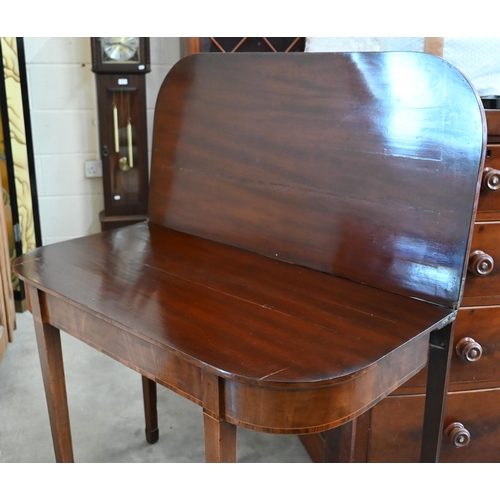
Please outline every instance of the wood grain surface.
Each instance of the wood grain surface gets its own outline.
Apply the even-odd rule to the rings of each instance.
[[[467,237],[472,221],[477,186],[477,173],[485,150],[484,110],[465,78],[443,60],[426,54],[409,53],[295,54],[205,54],[182,59],[166,78],[158,98],[153,137],[150,210],[149,215],[152,222],[385,289],[451,306],[457,302],[464,272],[462,257],[467,250]]]

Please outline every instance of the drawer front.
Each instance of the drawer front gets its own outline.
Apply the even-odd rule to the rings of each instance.
[[[492,307],[460,308],[455,322],[454,341],[454,347],[450,372],[450,390],[459,390],[483,388],[500,386],[500,306]],[[425,391],[427,370],[423,370],[397,390],[397,394],[423,393]],[[476,355],[480,352],[480,356]]]
[[[476,221],[493,220],[500,220],[500,144],[491,144],[487,146],[487,152],[485,160],[485,169],[483,175],[483,182],[479,200]]]
[[[500,110],[487,110],[485,111],[487,126],[488,142],[500,142]]]
[[[440,462],[500,462],[500,389],[492,390],[449,393],[446,406],[445,428],[455,422],[461,423],[470,434],[470,441],[468,445],[460,448],[455,447],[444,437],[440,457]],[[418,462],[419,460],[424,404],[424,396],[391,396],[384,399],[372,409],[370,438],[368,450],[368,462]]]
[[[467,272],[464,290],[463,306],[485,305],[495,305],[500,304],[500,222],[476,222],[474,226],[469,263],[475,254],[477,259],[473,267],[476,271],[480,271],[483,264],[488,268],[488,257],[493,260],[489,274],[481,275],[476,275],[471,269]],[[484,252],[480,255],[478,252]]]

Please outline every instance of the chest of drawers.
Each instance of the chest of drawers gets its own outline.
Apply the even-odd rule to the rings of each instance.
[[[486,110],[488,141],[482,187],[475,224],[463,299],[455,324],[454,348],[446,407],[445,429],[440,458],[440,462],[500,462],[500,114],[500,110]],[[358,462],[415,462],[419,460],[427,371],[423,370],[392,394],[356,420],[349,442],[343,443],[346,460]],[[302,436],[301,440],[314,461],[328,461],[329,437],[327,433],[313,437]]]
[[[500,110],[486,110],[488,133],[488,145],[482,189],[475,224],[463,301],[457,317],[455,329],[455,344],[446,409],[445,432],[441,453],[441,462],[500,462],[500,189]],[[424,401],[423,393],[426,373],[421,372],[380,404],[374,407],[361,427],[356,443],[358,459],[370,462],[417,462],[419,454],[418,445]]]

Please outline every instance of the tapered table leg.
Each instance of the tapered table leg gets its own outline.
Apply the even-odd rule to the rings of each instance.
[[[53,326],[43,321],[41,302],[42,293],[31,287],[29,291],[41,366],[51,427],[54,449],[57,462],[74,462],[66,389],[60,334],[59,330]]]
[[[429,350],[428,373],[425,407],[422,441],[421,456],[421,462],[439,462],[439,457],[443,432],[444,416],[452,351],[454,322],[447,325],[440,330],[436,330],[431,333]]]
[[[325,432],[325,462],[332,463],[349,463],[354,461],[355,436],[356,428],[356,418],[340,426]]]
[[[204,420],[205,454],[207,463],[232,463],[236,462],[236,443],[237,427],[233,424],[229,423],[224,420],[219,420],[204,412],[203,414]]]
[[[153,444],[157,442],[159,438],[159,436],[157,406],[157,387],[155,382],[144,376],[142,376],[142,381],[145,417],[146,428],[145,429],[146,439],[148,443]]]
[[[215,375],[204,372],[202,375],[203,397],[204,434],[205,442],[205,454],[207,463],[219,462],[236,462],[236,442],[237,426],[224,420],[224,380]]]

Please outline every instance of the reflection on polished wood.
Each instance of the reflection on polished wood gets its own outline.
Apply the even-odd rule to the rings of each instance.
[[[166,77],[157,102],[154,125],[149,221],[38,249],[16,261],[16,270],[28,286],[40,350],[57,460],[73,459],[59,339],[61,329],[203,407],[207,462],[236,460],[236,426],[272,433],[309,435],[328,430],[327,460],[352,460],[353,439],[364,427],[359,416],[430,363],[421,460],[437,461],[443,430],[443,410],[452,345],[453,322],[461,297],[484,156],[484,114],[473,89],[453,67],[433,56],[413,53],[357,54],[202,54],[182,59]],[[147,426],[155,426],[154,400],[146,398]],[[145,381],[146,396],[155,387]]]

